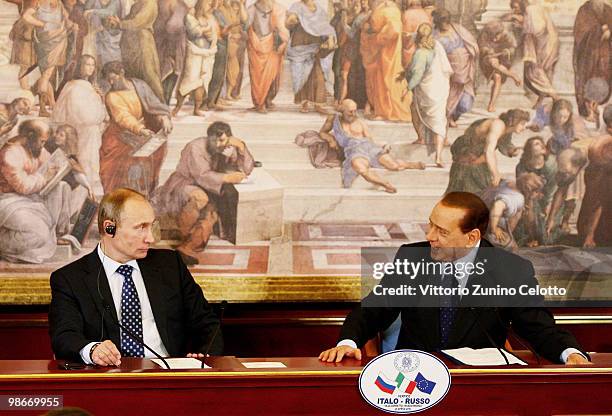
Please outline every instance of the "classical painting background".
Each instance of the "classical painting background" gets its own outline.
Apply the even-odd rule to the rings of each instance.
[[[417,138],[412,124],[381,121],[367,121],[376,142],[390,144],[394,155],[427,163],[427,169],[380,173],[398,188],[397,194],[386,194],[360,178],[349,188],[341,188],[339,168],[317,169],[311,165],[307,150],[296,145],[293,139],[302,131],[320,129],[326,117],[317,113],[301,114],[293,99],[289,67],[285,61],[275,110],[261,115],[251,111],[249,73],[245,70],[240,99],[227,110],[220,112],[210,111],[203,117],[192,116],[186,109],[173,118],[174,129],[168,139],[168,153],[162,165],[159,181],[162,185],[174,170],[185,145],[194,138],[205,135],[206,128],[212,121],[225,121],[231,125],[234,135],[244,140],[256,160],[261,162],[246,182],[235,186],[239,194],[236,245],[214,236],[191,270],[205,290],[209,299],[229,299],[239,301],[354,300],[359,298],[360,247],[365,246],[397,247],[402,243],[423,240],[430,210],[446,189],[451,158],[449,148],[444,149],[445,168],[433,168],[424,147],[411,143]],[[51,271],[94,249],[98,237],[94,225],[79,252],[69,245],[60,245],[51,259],[40,264],[29,264],[0,261],[0,303],[45,303],[49,300],[48,277]],[[574,18],[582,0],[545,0],[541,2],[551,14],[560,36],[560,56],[552,82],[561,97],[574,101],[574,72],[572,64]],[[16,5],[0,0],[0,102],[8,103],[12,98],[28,92],[20,91],[16,67],[9,64],[11,49],[9,32],[18,15]],[[474,121],[492,116],[485,110],[490,87],[481,75],[477,80],[475,106],[458,120],[458,126],[449,129],[448,138],[451,143]],[[496,113],[512,108],[530,109],[536,98],[509,81],[503,86]],[[511,10],[507,1],[489,0],[481,19],[473,23],[479,28],[488,21]],[[513,179],[517,159],[497,154],[503,178]],[[174,247],[177,243],[173,230],[164,230],[159,247]],[[534,133],[528,131],[515,136],[514,143],[520,146]],[[519,58],[512,69],[522,76],[523,65]],[[471,2],[463,0],[447,5],[449,9]],[[34,82],[40,73],[35,69],[28,78]],[[578,206],[571,222],[574,234]],[[282,4],[288,8],[292,2],[283,0]],[[332,4],[324,4],[330,15]],[[545,129],[540,135],[549,136]]]

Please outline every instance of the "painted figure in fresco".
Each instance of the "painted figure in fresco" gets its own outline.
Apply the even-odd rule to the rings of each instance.
[[[103,123],[107,117],[107,113],[101,92],[97,86],[96,75],[96,62],[94,57],[89,55],[82,55],[76,69],[77,77],[66,83],[59,97],[51,118],[53,122],[62,124],[67,123],[76,129],[78,137],[78,143],[76,154],[83,171],[92,185],[97,195],[103,195],[99,173],[100,169],[99,154],[102,139]]]
[[[197,116],[204,115],[201,108],[205,100],[208,86],[212,77],[218,39],[217,26],[213,13],[213,0],[198,0],[193,12],[185,15],[186,41],[185,61],[176,92],[177,102],[172,115],[176,115],[180,110],[186,97],[193,92],[194,106],[193,114]]]
[[[89,32],[89,24],[84,14],[89,0],[76,0],[73,5],[69,6],[67,1],[65,4],[69,13],[68,19],[77,25],[78,29],[71,32],[68,38],[67,57],[67,62],[63,70],[62,77],[62,81],[57,89],[56,97],[60,93],[66,81],[74,78],[76,68],[79,62],[79,59],[83,53],[84,47],[85,39]]]
[[[224,0],[224,4],[222,10],[224,14],[229,22],[230,28],[228,34],[228,50],[225,92],[224,99],[227,101],[233,101],[239,99],[242,82],[246,44],[246,34],[245,29],[248,19],[247,11],[244,4],[245,0]]]
[[[530,125],[528,126],[530,130],[537,132],[541,131],[544,127],[549,126],[552,135],[548,142],[548,146],[552,154],[557,155],[563,150],[569,148],[572,141],[579,139],[583,139],[589,136],[587,129],[584,122],[578,114],[574,114],[572,104],[567,100],[563,99],[556,100],[551,104],[538,107],[536,114]]]
[[[164,100],[168,104],[175,86],[182,71],[182,67],[185,59],[186,37],[186,29],[184,21],[189,11],[189,6],[182,0],[158,0],[158,6],[159,10],[157,18],[154,24],[154,32],[157,49],[160,62],[161,79],[164,92]]]
[[[371,15],[368,21],[362,26],[361,35],[361,52],[366,73],[366,88],[369,102],[372,107],[372,118],[378,120],[405,121],[411,121],[410,108],[411,99],[410,94],[406,89],[404,81],[397,78],[402,71],[402,26],[401,13],[398,7],[394,2],[387,0],[372,0],[371,5]]]
[[[597,131],[601,130],[605,131],[605,125],[602,125],[601,120],[601,107],[606,104],[610,96],[610,90],[612,86],[606,79],[600,77],[596,77],[588,80],[584,86],[582,98],[586,111],[585,123],[589,129]]]
[[[607,105],[603,112],[604,121],[607,132],[595,138],[589,147],[588,152],[589,163],[585,170],[585,192],[578,220],[578,230],[580,243],[586,248],[597,247],[609,247],[612,243],[612,185],[611,181],[612,177],[612,105]]]
[[[545,97],[551,97],[557,100],[557,93],[552,83],[555,67],[559,58],[560,42],[558,32],[549,14],[543,6],[536,4],[531,0],[512,0],[511,5],[513,12],[508,18],[516,26],[521,28],[522,34],[524,73],[524,83],[527,88],[536,94],[538,98],[534,106],[535,109],[540,105]]]
[[[158,14],[157,0],[136,0],[131,8],[130,12],[122,19],[117,16],[110,16],[106,20],[110,29],[120,29],[122,33],[120,44],[122,60],[127,77],[144,80],[160,100],[164,100],[163,88],[161,82],[160,63],[153,34],[154,24]]]
[[[45,148],[51,155],[57,149],[61,149],[68,158],[71,166],[71,170],[62,180],[70,185],[72,191],[70,195],[71,203],[71,213],[78,212],[86,196],[95,201],[96,197],[93,188],[85,172],[85,170],[78,158],[78,151],[79,139],[77,131],[73,126],[66,124],[61,124],[51,133],[49,139],[45,144]],[[80,185],[87,193],[74,192]]]
[[[8,104],[0,104],[0,142],[3,136],[9,133],[14,128],[18,121],[20,116],[29,115],[31,108],[31,103],[28,98],[18,97],[13,100]]]
[[[519,151],[512,143],[512,134],[523,132],[529,119],[529,113],[519,109],[512,109],[502,114],[497,118],[480,119],[471,124],[462,135],[453,142],[451,149],[453,160],[449,175],[449,182],[446,192],[463,191],[478,194],[490,186],[497,186],[501,179],[497,164],[496,150],[507,156],[512,157],[517,155]]]
[[[27,120],[19,125],[18,135],[10,139],[0,150],[0,258],[13,262],[42,263],[54,255],[59,238],[69,233],[70,205],[70,186],[62,180],[44,197],[38,194],[57,172],[59,168],[52,166],[43,173],[38,170],[51,156],[44,146],[49,136],[49,126],[41,120]]]
[[[449,11],[451,16],[452,22],[462,26],[469,30],[474,37],[478,34],[476,23],[481,20],[482,14],[486,11],[488,0],[443,0],[438,2],[438,8],[443,8]]]
[[[181,243],[177,249],[189,263],[197,263],[197,255],[204,250],[213,231],[213,225],[219,220],[220,225],[219,236],[234,243],[236,238],[236,227],[238,194],[233,184],[237,184],[244,180],[254,169],[254,160],[244,141],[233,136],[230,126],[223,122],[214,122],[207,128],[207,136],[194,139],[185,146],[175,170],[165,183],[157,190],[152,202],[160,216],[166,214],[175,221],[181,236]]]
[[[310,104],[314,104],[316,110],[325,113],[322,107],[325,103],[327,94],[333,84],[332,71],[333,50],[336,46],[336,35],[334,30],[328,22],[325,10],[313,0],[302,0],[293,4],[287,12],[286,27],[290,30],[291,34],[287,55],[290,64],[295,104],[301,104],[300,112],[308,112]]]
[[[424,169],[425,165],[421,162],[409,162],[394,158],[390,154],[390,147],[377,145],[374,141],[365,123],[357,117],[357,105],[353,100],[345,99],[341,106],[341,113],[327,118],[319,133],[322,138],[328,141],[330,148],[335,149],[342,148],[344,152],[344,161],[342,167],[342,179],[343,187],[350,188],[357,176],[361,176],[367,181],[375,185],[382,186],[387,193],[396,193],[397,189],[390,183],[377,175],[371,168],[382,168],[393,171],[399,171],[409,169]]]
[[[521,86],[522,82],[519,76],[514,72],[511,69],[517,46],[516,40],[511,32],[505,28],[502,22],[496,19],[487,23],[483,28],[478,37],[478,44],[480,52],[479,58],[481,71],[485,78],[491,82],[491,96],[487,107],[487,111],[492,112],[496,112],[496,103],[501,91],[502,86],[508,77],[514,80],[516,86]]]
[[[574,43],[573,58],[576,98],[579,113],[590,121],[593,121],[594,113],[585,99],[584,94],[585,85],[591,78],[602,78],[608,82],[608,93],[599,104],[603,104],[609,100],[612,83],[612,45],[611,41],[612,19],[612,4],[606,0],[588,0],[579,8],[574,25]]]
[[[410,65],[415,51],[417,47],[415,41],[417,29],[423,23],[427,23],[432,24],[432,16],[423,7],[421,0],[408,0],[407,9],[402,14],[402,67],[406,67]]]
[[[369,17],[370,12],[367,0],[355,0],[347,10],[343,7],[332,21],[332,25],[335,29],[338,41],[338,48],[334,54],[334,71],[336,75],[334,87],[338,106],[344,99],[349,98],[357,103],[358,108],[364,108],[368,105],[365,81],[365,71],[363,65],[363,59],[360,52],[360,40],[362,27]]]
[[[545,237],[546,241],[551,243],[555,242],[557,238],[570,233],[571,230],[569,221],[576,206],[576,200],[584,194],[584,187],[583,182],[584,168],[588,162],[588,147],[591,142],[590,138],[572,142],[570,147],[561,151],[557,156],[557,189],[553,197],[550,210],[546,222]],[[561,217],[560,226],[559,219]]]
[[[289,34],[284,24],[285,18],[285,10],[273,0],[258,0],[248,8],[248,38],[247,49],[249,60],[249,68],[251,88],[251,95],[255,110],[263,114],[273,107],[272,101],[278,92],[280,85],[280,77],[284,55],[289,39]]]
[[[85,18],[88,19],[90,30],[95,31],[95,53],[99,67],[102,68],[107,62],[116,61],[121,61],[121,50],[120,43],[122,31],[118,28],[112,29],[108,23],[108,18],[112,16],[122,17],[122,9],[120,0],[93,0],[84,14]]]
[[[571,146],[573,142],[583,140],[588,140],[590,135],[581,117],[573,112],[573,107],[571,103],[564,99],[555,100],[551,105],[539,106],[535,117],[529,129],[536,131],[540,131],[544,126],[549,126],[552,135],[547,143],[550,152],[554,155],[559,155]],[[577,205],[577,201],[581,200],[584,195],[584,171],[580,171],[576,180],[574,180],[567,186],[563,208],[563,217],[561,221],[561,228],[565,233],[569,233],[570,229],[570,219]]]
[[[348,37],[345,28],[350,28],[350,24],[358,12],[357,10],[359,7],[354,0],[344,0],[343,2],[335,1],[333,4],[333,15],[330,21],[330,25],[333,27],[336,34],[337,44],[337,48],[333,54],[332,63],[332,69],[334,77],[334,103],[337,108],[341,101],[340,98],[341,76],[340,60],[343,52],[343,49]]]
[[[233,27],[226,16],[223,0],[213,0],[213,14],[218,28],[216,46],[217,44],[217,50],[214,58],[214,62],[211,79],[208,85],[207,97],[206,104],[209,109],[222,110],[225,108],[222,104],[229,104],[223,100],[220,101],[222,89],[226,78],[228,55],[228,36]]]
[[[55,93],[51,78],[57,70],[66,64],[68,39],[68,31],[78,31],[78,26],[69,20],[67,11],[59,0],[41,0],[25,11],[22,17],[25,21],[35,27],[34,32],[34,48],[37,58],[37,64],[41,74],[36,87],[40,102],[39,116],[49,116],[50,114],[47,108],[47,103],[52,110],[55,103]]]
[[[441,156],[447,131],[447,105],[450,89],[450,78],[453,72],[442,44],[434,39],[431,25],[424,23],[417,30],[417,35],[416,39],[417,49],[412,59],[410,66],[405,72],[405,76],[408,83],[408,89],[412,91],[413,97],[411,108],[413,122],[419,138],[415,143],[427,145],[429,155],[435,151],[435,162],[438,167],[444,167]]]
[[[514,237],[515,230],[520,219],[522,218],[525,202],[523,194],[518,190],[515,182],[505,180],[501,180],[498,186],[485,189],[480,196],[489,209],[489,227],[484,237],[495,246],[513,249],[517,247],[517,243]]]
[[[549,211],[553,196],[556,190],[556,180],[557,168],[555,155],[551,155],[543,138],[539,136],[535,136],[528,139],[524,146],[521,158],[515,170],[517,185],[525,199],[525,207],[523,216],[515,234],[519,245],[533,247],[548,243],[545,232],[546,217]]]
[[[438,9],[433,13],[434,27],[434,38],[444,47],[453,72],[450,78],[450,89],[446,109],[449,126],[456,127],[456,122],[462,114],[470,111],[473,105],[475,97],[475,89],[474,85],[476,68],[479,51],[476,39],[467,29],[457,23],[451,23],[450,13],[444,9]]]
[[[33,44],[34,34],[34,26],[26,21],[22,16],[25,11],[34,6],[36,0],[5,0],[9,2],[17,5],[20,17],[13,25],[9,34],[9,38],[12,44],[10,63],[19,65],[19,81],[22,89],[29,90],[29,85],[28,80],[25,76],[29,68],[36,65],[36,55]]]
[[[105,98],[106,107],[110,117],[110,123],[103,134],[100,150],[100,178],[104,192],[107,193],[119,187],[129,187],[150,196],[157,185],[162,162],[167,152],[167,142],[163,143],[147,157],[135,157],[131,155],[156,133],[163,135],[169,134],[172,129],[169,109],[143,80],[125,77],[125,71],[121,62],[110,62],[103,67],[103,75],[111,87]]]

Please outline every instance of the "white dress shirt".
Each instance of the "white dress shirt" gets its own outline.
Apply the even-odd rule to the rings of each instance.
[[[465,256],[459,259],[453,261],[452,263],[456,264],[461,263],[474,263],[480,243],[480,239],[471,251]],[[571,353],[577,353],[585,357],[580,351],[574,348],[566,348],[561,354],[561,361],[565,363]],[[337,346],[348,346],[352,348],[357,348],[356,342],[351,339],[344,339],[338,342]],[[465,277],[461,279],[457,279],[458,283],[458,287],[462,289],[466,287],[469,276],[465,276]],[[446,265],[442,266],[442,270],[446,270]],[[442,278],[447,278],[450,276],[445,276]],[[465,267],[461,270],[466,270]]]
[[[124,264],[133,266],[132,278],[137,291],[141,309],[143,332],[143,340],[148,346],[162,356],[167,357],[168,353],[162,341],[156,325],[151,306],[147,293],[143,278],[136,260],[132,260]],[[115,271],[122,265],[104,254],[99,244],[97,250],[98,255],[102,263],[112,296],[114,305],[118,318],[121,322],[121,299],[122,287],[125,277]],[[93,345],[99,342],[93,342],[86,345],[80,352],[80,356],[86,364],[92,364],[89,353]],[[144,353],[146,358],[151,358],[156,357],[148,349],[144,348]],[[116,347],[120,350],[120,344]],[[121,336],[124,331],[120,330]]]

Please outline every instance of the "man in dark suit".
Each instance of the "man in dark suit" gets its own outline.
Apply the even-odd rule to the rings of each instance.
[[[93,252],[51,274],[52,298],[49,313],[50,333],[53,351],[58,359],[81,360],[87,364],[108,365],[120,365],[122,356],[145,357],[155,356],[128,334],[133,333],[161,356],[183,356],[203,358],[210,343],[210,354],[222,354],[223,344],[221,334],[214,335],[218,329],[219,321],[177,251],[149,249],[154,240],[153,229],[156,223],[153,209],[144,196],[130,189],[119,188],[104,196],[101,202],[98,215],[98,226],[101,237],[100,243]],[[130,331],[120,330],[118,322]]]
[[[322,352],[319,357],[322,361],[339,362],[345,357],[361,359],[360,347],[379,332],[384,331],[401,313],[402,323],[396,347],[432,351],[465,347],[478,348],[503,347],[510,326],[531,344],[536,351],[550,361],[571,364],[589,363],[574,337],[568,332],[557,328],[550,311],[538,306],[538,296],[520,300],[516,298],[477,298],[473,289],[476,284],[494,289],[499,284],[504,287],[535,287],[537,283],[531,263],[521,257],[492,246],[488,241],[481,239],[488,227],[489,212],[485,204],[474,193],[454,192],[446,195],[434,208],[430,216],[427,242],[405,245],[397,252],[396,259],[447,264],[453,264],[456,271],[459,264],[485,264],[480,274],[473,269],[467,277],[457,275],[419,275],[410,283],[414,286],[433,283],[437,278],[437,286],[468,290],[457,299],[446,304],[443,296],[431,297],[417,296],[410,302],[406,296],[378,297],[372,292],[345,320],[337,346]],[[396,276],[386,275],[381,282],[381,286],[397,288]]]

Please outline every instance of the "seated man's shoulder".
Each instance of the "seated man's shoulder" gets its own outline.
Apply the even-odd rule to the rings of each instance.
[[[78,278],[81,278],[83,271],[91,271],[91,267],[88,267],[92,261],[90,256],[96,253],[95,252],[84,256],[55,270],[51,275],[51,279],[53,279],[54,275],[61,274],[69,278],[78,276]]]
[[[496,275],[502,280],[507,279],[517,283],[523,280],[531,280],[534,276],[534,269],[531,261],[519,255],[498,247],[485,247],[486,250],[481,259],[485,259],[486,262],[485,269]]]

